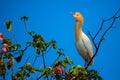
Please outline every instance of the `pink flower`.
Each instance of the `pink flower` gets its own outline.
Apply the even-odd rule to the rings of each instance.
[[[0,40],[3,40],[3,35],[4,34],[0,33]]]
[[[3,40],[3,38],[0,38],[0,40]]]
[[[2,50],[2,52],[7,52],[9,50],[5,47],[3,47]]]
[[[54,70],[55,74],[62,74],[63,72],[63,71],[60,65],[59,65],[55,67]]]
[[[2,48],[2,52],[6,52],[10,49],[8,49],[8,44],[4,43]]]
[[[7,48],[8,46],[9,45],[5,43],[4,42],[3,47]]]

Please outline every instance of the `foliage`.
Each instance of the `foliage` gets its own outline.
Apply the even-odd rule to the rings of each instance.
[[[5,23],[6,27],[8,31],[11,31],[12,27],[12,22],[9,20],[8,19]]]
[[[32,31],[30,32],[27,27],[26,24],[29,18],[26,16],[21,17],[20,19],[22,22],[22,20],[24,21],[24,25],[26,29],[27,34],[31,36],[32,40],[33,41],[26,41],[26,47],[24,48],[23,49],[22,44],[17,43],[17,42],[16,38],[16,43],[13,43],[12,39],[5,37],[4,38],[4,34],[0,33],[0,75],[2,78],[2,80],[6,80],[8,73],[11,72],[11,80],[25,80],[31,78],[32,75],[36,75],[37,73],[41,74],[36,78],[38,80],[43,78],[49,80],[103,80],[98,71],[93,69],[88,69],[88,67],[92,60],[96,55],[98,52],[101,42],[105,39],[104,36],[113,25],[116,19],[120,17],[116,17],[116,15],[120,9],[119,9],[115,15],[111,18],[106,20],[103,20],[102,24],[103,25],[104,22],[113,19],[113,21],[111,25],[107,28],[101,37],[97,45],[94,40],[100,32],[102,27],[102,25],[96,34],[93,38],[89,30],[88,33],[88,34],[91,38],[94,45],[96,49],[96,53],[95,54],[92,58],[90,62],[88,63],[86,67],[82,67],[81,65],[72,66],[74,65],[73,61],[68,57],[70,56],[65,56],[64,51],[62,48],[58,48],[57,44],[55,40],[47,41],[44,40],[44,37]],[[34,58],[33,64],[27,61],[26,62],[25,64],[18,67],[16,71],[14,68],[14,65],[22,63],[21,61],[24,55],[26,50],[29,50],[28,47],[32,47],[36,51],[34,55],[35,55],[35,60]],[[43,56],[47,54],[44,54],[50,51],[50,49],[52,49],[56,51],[57,56],[54,62],[48,66],[46,66],[45,56]],[[37,57],[42,55],[43,65],[38,68],[37,69],[34,65],[37,60]],[[6,29],[9,31],[13,30],[12,29],[12,21],[8,20],[5,23]],[[30,57],[25,57],[28,58]],[[13,37],[15,38],[17,37]]]

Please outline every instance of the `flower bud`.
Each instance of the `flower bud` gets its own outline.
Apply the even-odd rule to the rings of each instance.
[[[3,47],[2,50],[2,52],[7,52],[8,51],[6,47]]]
[[[55,74],[62,74],[63,72],[62,67],[59,65],[55,67],[54,70]]]
[[[0,40],[3,40],[3,35],[4,34],[0,33]]]
[[[28,62],[27,64],[26,62],[26,67],[30,67],[31,64]]]
[[[4,42],[3,47],[7,48],[8,46],[9,45],[5,43]]]

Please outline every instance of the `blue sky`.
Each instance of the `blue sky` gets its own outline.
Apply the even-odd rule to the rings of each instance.
[[[29,17],[29,20],[27,24],[29,29],[34,31],[37,33],[42,35],[45,39],[47,41],[54,39],[57,41],[58,47],[60,47],[64,48],[64,50],[65,54],[69,56],[74,62],[75,65],[84,65],[84,62],[77,52],[75,46],[75,37],[74,35],[75,21],[73,17],[70,13],[72,10],[72,12],[76,12],[77,11],[82,13],[84,18],[83,32],[87,33],[86,28],[90,30],[93,36],[98,29],[100,25],[102,20],[111,17],[120,7],[120,0],[95,0],[97,1],[91,0],[43,0],[33,0],[35,1],[29,0],[18,0],[20,1],[14,0],[1,0],[0,3],[0,32],[2,32],[6,37],[8,36],[12,38],[14,37],[8,32],[7,33],[4,24],[5,20],[12,20],[13,26],[13,30],[11,30],[15,33],[19,43],[23,44],[23,48],[25,46],[24,42],[30,38],[30,37],[26,35],[25,30],[24,26],[23,28],[23,24],[19,19],[20,17],[25,15]],[[120,65],[120,60],[119,56],[120,56],[119,52],[120,46],[120,35],[119,37],[120,31],[120,20],[118,21],[117,21],[114,28],[106,35],[105,40],[102,44],[98,54],[95,58],[95,62],[93,66],[89,67],[100,71],[101,76],[106,80],[117,80],[119,79]],[[49,53],[46,57],[47,61],[51,60],[51,54],[54,58],[54,54]],[[107,22],[105,27],[106,27],[110,24],[108,23]],[[32,52],[35,53],[32,50],[27,53]],[[49,66],[49,62],[47,63]],[[120,11],[119,14],[117,15],[120,15]]]

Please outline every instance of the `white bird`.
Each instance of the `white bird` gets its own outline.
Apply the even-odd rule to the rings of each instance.
[[[82,30],[83,20],[83,15],[82,17],[81,13],[77,12],[76,13],[72,13],[72,14],[74,17],[76,21],[75,32],[76,43],[76,47],[78,52],[85,61],[85,65],[87,65],[91,59],[94,54],[93,48],[92,44],[90,40],[87,36]],[[90,64],[91,66],[93,64],[94,60],[92,60]]]

